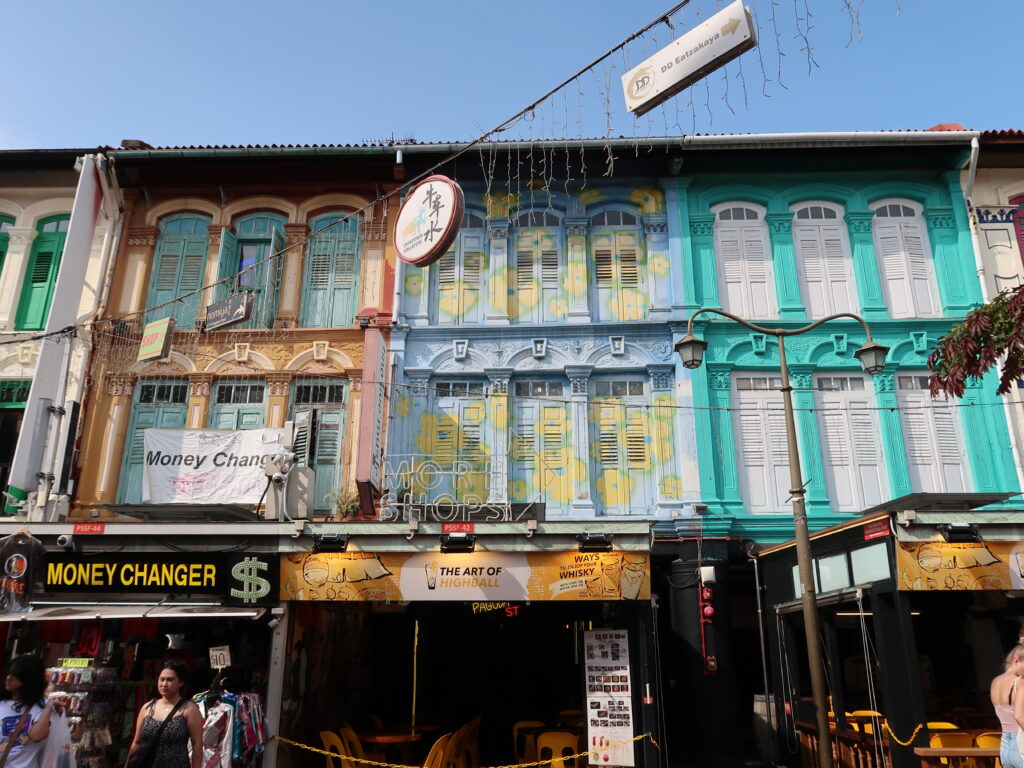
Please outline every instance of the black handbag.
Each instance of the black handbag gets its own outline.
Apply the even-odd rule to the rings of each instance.
[[[149,768],[155,759],[161,736],[164,730],[180,708],[185,704],[186,700],[183,696],[161,723],[156,733],[152,739],[143,741],[138,748],[129,754],[125,764],[125,768]],[[155,706],[155,700],[150,706]]]

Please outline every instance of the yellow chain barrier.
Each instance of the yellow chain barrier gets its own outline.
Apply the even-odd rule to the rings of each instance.
[[[925,724],[918,724],[911,735],[908,740],[904,741],[898,738],[892,730],[887,721],[883,720],[882,723],[882,727],[895,742],[901,746],[907,747],[911,745],[919,733],[925,726]]]
[[[532,762],[486,767],[490,768],[533,768],[550,764],[555,760],[571,760],[612,749],[644,739],[649,739],[653,745],[660,750],[660,746],[650,733],[644,733],[624,741],[588,751],[561,757],[556,756],[546,760]],[[414,766],[395,764],[354,757],[342,756],[338,753],[314,747],[291,740],[281,736],[276,736],[276,741],[322,755],[338,758],[344,761],[350,761],[379,768],[423,768],[418,765]]]

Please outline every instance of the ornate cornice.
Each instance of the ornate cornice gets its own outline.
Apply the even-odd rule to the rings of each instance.
[[[997,223],[1012,224],[1014,213],[1021,208],[1017,206],[984,205],[975,206],[975,210],[979,223]]]
[[[286,246],[295,246],[303,242],[308,237],[308,228],[306,224],[302,223],[288,223],[284,225]]]
[[[667,234],[667,215],[663,214],[649,214],[641,216],[645,235]]]
[[[765,220],[768,226],[770,234],[790,234],[792,230],[792,213],[770,213],[765,215]]]
[[[105,381],[107,394],[113,397],[131,397],[133,392],[136,381],[136,376],[129,374],[108,374]]]
[[[189,375],[190,391],[191,397],[200,397],[209,398],[211,393],[212,384],[215,378],[213,374],[209,373],[194,373]]]
[[[157,226],[133,226],[128,228],[128,247],[154,247],[158,231]]]
[[[875,214],[874,210],[864,212],[847,212],[844,217],[850,232],[857,234],[870,234],[872,230],[872,225]]]
[[[934,207],[925,209],[924,215],[929,230],[942,229],[951,229],[955,228],[955,219],[952,207]]]
[[[362,237],[365,242],[384,242],[387,238],[387,227],[383,224],[374,224],[362,223],[361,230]]]
[[[493,240],[508,239],[509,222],[507,218],[492,218],[487,220],[487,236],[488,240]]]
[[[266,379],[270,396],[287,396],[289,393],[290,385],[293,375],[291,372],[271,372],[266,375]]]
[[[566,233],[567,236],[586,236],[588,231],[589,223],[589,219],[585,218],[572,217],[568,217],[563,220]]]

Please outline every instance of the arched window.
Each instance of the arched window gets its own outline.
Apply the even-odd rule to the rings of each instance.
[[[209,248],[209,217],[191,213],[180,213],[166,217],[159,222],[159,233],[154,253],[154,259],[146,303],[146,307],[160,307],[151,312],[147,320],[158,319],[169,315],[175,318],[177,329],[193,328],[197,317],[200,304],[199,288],[203,287]],[[182,300],[173,304],[166,304],[182,296]]]
[[[850,312],[856,309],[855,288],[849,244],[842,209],[834,204],[825,202],[804,202],[793,206],[794,218],[792,230],[805,305],[811,318],[842,312]]]
[[[630,321],[646,319],[649,305],[649,297],[647,288],[646,257],[640,234],[638,217],[632,212],[615,209],[596,212],[590,219],[593,277],[592,281],[596,302],[596,312],[592,313],[597,321]]]
[[[927,230],[920,213],[920,206],[910,201],[878,201],[869,207],[876,212],[873,222],[873,236],[886,303],[893,318],[922,317],[934,317],[940,314],[934,270],[927,238]]]
[[[343,212],[331,212],[312,219],[309,226],[311,238],[307,244],[301,305],[302,309],[300,323],[302,327],[343,327],[352,325],[357,307],[360,250],[359,221],[355,215]]]
[[[15,330],[42,330],[45,326],[65,243],[70,216],[65,214],[44,218],[37,223],[37,234],[33,242],[30,256],[27,265],[22,289],[19,300],[15,322]]]
[[[218,300],[243,292],[251,292],[253,296],[252,314],[248,321],[236,324],[232,328],[270,328],[273,324],[278,305],[283,256],[279,256],[285,248],[284,227],[285,217],[275,213],[259,212],[241,216],[234,221],[234,232],[223,230],[218,261],[219,271]]]
[[[464,214],[462,227],[456,240],[451,247],[432,268],[435,272],[437,291],[437,323],[443,325],[456,325],[482,323],[485,317],[484,308],[486,293],[484,282],[488,266],[488,254],[486,248],[486,227],[484,218],[477,213],[468,211]]]
[[[556,322],[566,319],[568,304],[562,288],[563,256],[560,218],[553,212],[532,210],[519,213],[512,222],[515,228],[515,277],[513,285],[514,291],[511,312],[513,319],[520,323],[533,323]]]
[[[769,236],[764,219],[764,211],[759,206],[743,203],[727,203],[712,209],[716,216],[714,227],[714,243],[720,290],[720,300],[724,309],[748,318],[759,319],[774,317],[777,313],[777,303]]]

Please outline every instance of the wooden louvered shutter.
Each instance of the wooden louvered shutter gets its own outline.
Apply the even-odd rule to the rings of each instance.
[[[308,408],[301,408],[297,407],[293,411],[292,419],[293,423],[293,429],[292,452],[296,454],[296,465],[301,466],[309,466],[310,450],[310,441],[312,425],[312,410]]]
[[[895,318],[912,317],[914,312],[911,284],[907,259],[904,250],[899,222],[891,220],[887,221],[875,220],[875,244],[880,264],[891,316]]]
[[[178,303],[158,309],[151,313],[151,320],[172,314],[180,330],[194,327],[200,301],[198,290],[203,286],[209,239],[204,235],[162,235],[157,243],[150,290],[147,302],[147,306],[158,306],[184,296]]]
[[[901,229],[905,251],[907,256],[908,267],[916,315],[920,317],[934,317],[940,314],[936,297],[932,265],[923,228],[918,220],[901,222]]]
[[[855,309],[853,299],[853,287],[851,277],[851,262],[846,252],[845,241],[841,228],[834,226],[821,226],[821,233],[830,307],[827,311],[832,313],[839,312],[850,312]]]
[[[316,472],[314,492],[314,505],[316,509],[331,509],[333,492],[338,485],[338,471],[340,463],[341,437],[341,410],[330,410],[319,408],[314,410],[315,424],[314,468]]]
[[[16,330],[42,330],[45,326],[59,268],[65,237],[63,233],[40,233],[35,239],[27,267],[16,315]]]
[[[343,327],[353,324],[357,305],[357,291],[359,271],[359,235],[354,232],[339,232],[333,235],[334,263],[331,277],[333,286],[330,322],[332,327]]]
[[[781,400],[766,398],[758,393],[750,392],[738,392],[734,419],[739,443],[737,447],[741,462],[741,484],[748,509],[752,512],[773,512],[783,508],[788,486],[788,459],[784,415],[781,410]]]
[[[604,469],[618,468],[621,464],[620,455],[619,434],[622,424],[623,408],[616,403],[600,402],[595,405],[597,412],[597,450],[599,462]]]
[[[614,260],[614,239],[610,234],[600,233],[593,236],[594,276],[598,303],[597,314],[597,320],[608,320],[617,319],[617,305],[616,272]]]
[[[515,405],[515,417],[512,432],[512,444],[511,449],[513,465],[513,473],[518,475],[520,470],[531,470],[536,466],[537,460],[536,429],[537,421],[536,414],[537,408],[536,403],[517,401]]]
[[[631,289],[637,289],[640,285],[640,259],[639,246],[636,236],[631,233],[616,233],[616,239],[620,284],[622,288]]]
[[[954,410],[947,407],[934,406],[925,390],[898,390],[898,400],[912,487],[915,492],[961,492],[969,490],[966,461],[962,437]]]
[[[482,236],[473,234],[464,234],[459,237],[462,260],[462,284],[459,293],[459,308],[460,316],[463,322],[472,323],[479,322],[482,318],[482,286],[485,267]]]
[[[516,274],[515,278],[516,294],[516,316],[520,322],[536,322],[538,317],[538,305],[540,297],[535,271],[535,235],[528,232],[523,232],[516,237]]]
[[[302,299],[303,309],[302,326],[307,327],[327,327],[331,316],[330,287],[332,282],[333,264],[333,245],[330,234],[325,233],[312,238],[307,249],[304,286]]]
[[[236,235],[226,228],[222,228],[218,257],[218,283],[216,293],[219,301],[229,297],[234,292],[237,279],[231,279],[239,271],[239,260],[238,241]]]
[[[725,310],[744,316],[751,314],[746,299],[746,278],[741,247],[741,233],[739,227],[715,224],[715,251],[719,267],[719,271],[722,288],[720,302]]]
[[[773,275],[773,268],[766,230],[763,226],[750,226],[741,228],[742,255],[744,267],[747,296],[746,311],[750,318],[766,318],[775,316],[777,304]]]
[[[645,470],[649,469],[651,465],[647,431],[645,427],[643,417],[639,411],[629,417],[625,431],[625,448],[627,464],[630,469]]]
[[[879,435],[869,400],[860,392],[829,392],[817,398],[821,408],[819,419],[822,449],[829,495],[835,512],[857,512],[881,502],[883,493],[883,469]]]
[[[459,313],[459,303],[456,266],[456,251],[454,245],[437,261],[438,303],[438,321],[442,324],[451,324],[458,321]]]

